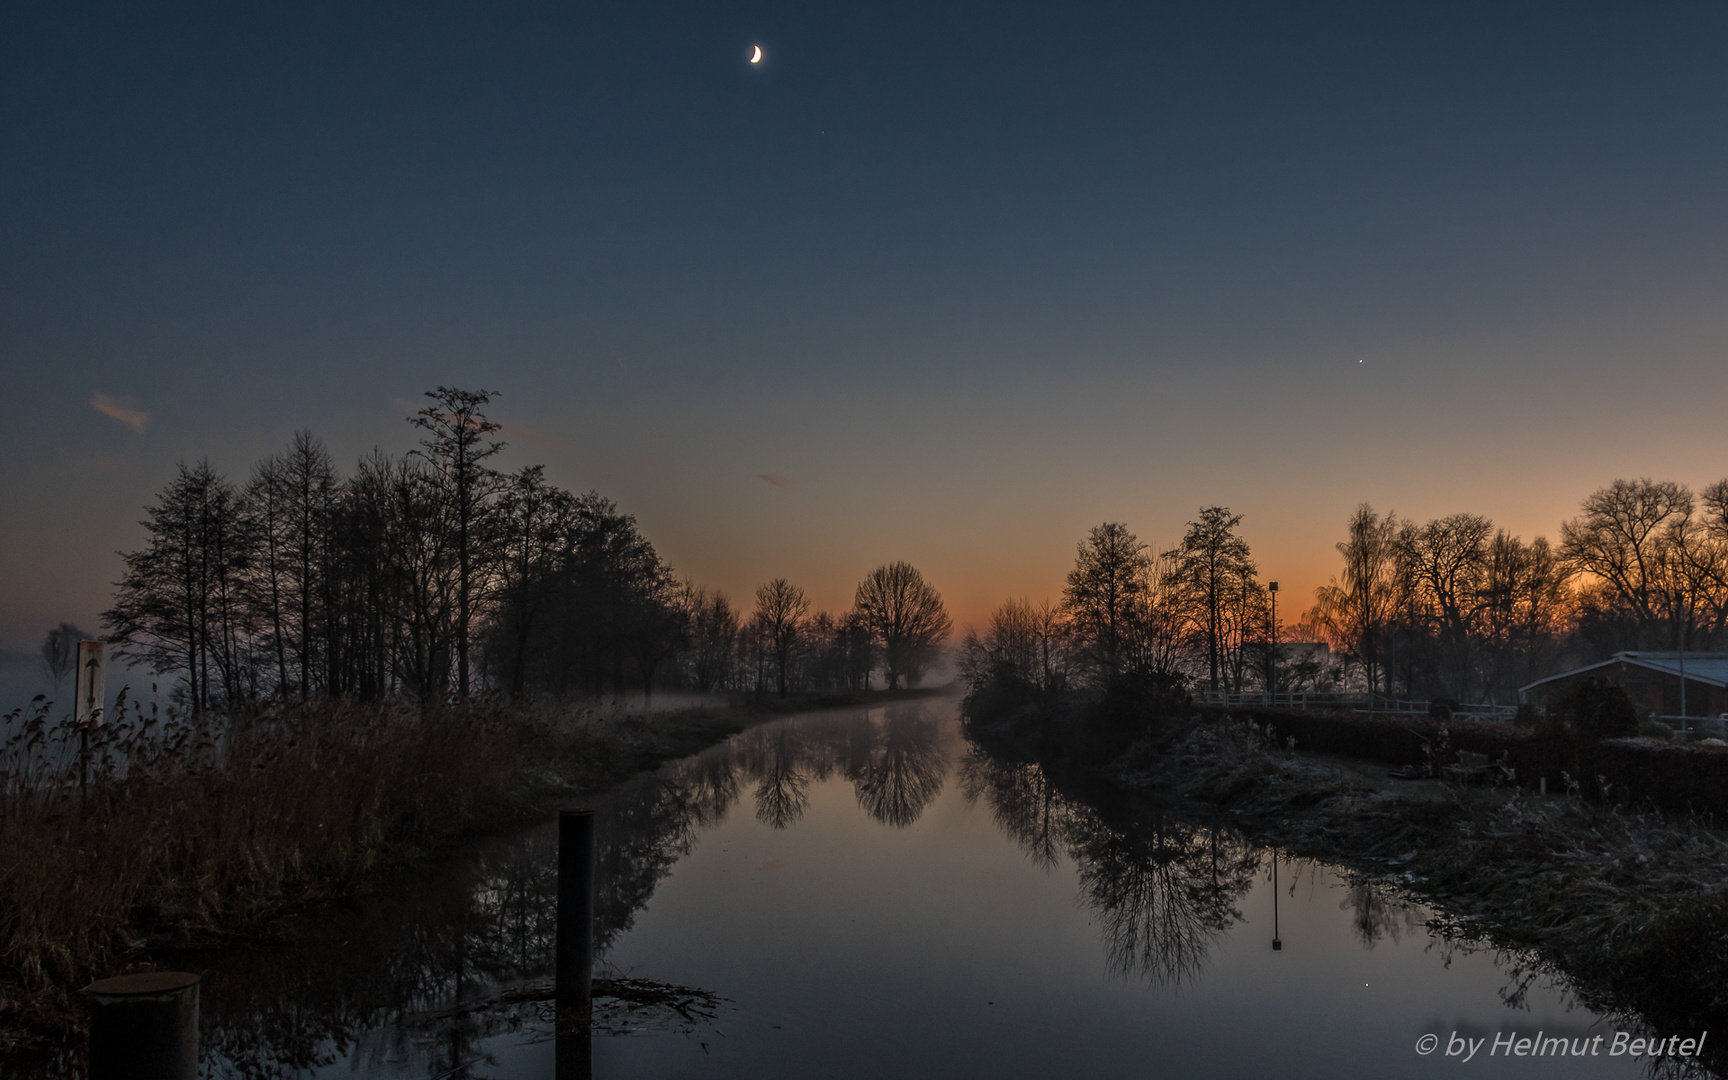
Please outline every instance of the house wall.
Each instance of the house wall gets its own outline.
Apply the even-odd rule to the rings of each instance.
[[[1622,663],[1547,683],[1531,696],[1541,705],[1547,706],[1566,695],[1578,680],[1595,677],[1603,678],[1623,687],[1641,715],[1680,715],[1680,678],[1676,675],[1663,673],[1634,665]],[[1686,682],[1687,716],[1716,716],[1728,711],[1728,690],[1688,678]]]

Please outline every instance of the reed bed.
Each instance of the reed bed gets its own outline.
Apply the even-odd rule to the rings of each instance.
[[[50,705],[42,700],[8,717],[12,733],[0,752],[0,1051],[22,1039],[69,1034],[80,1023],[72,993],[92,979],[147,965],[150,949],[267,934],[274,919],[310,905],[373,887],[388,870],[419,859],[443,841],[522,818],[554,791],[593,786],[656,758],[640,719],[544,705],[527,708],[492,702],[425,709],[404,701],[281,703],[218,720],[198,720],[121,703],[114,722],[84,733],[88,754],[80,754],[80,731],[50,718]]]

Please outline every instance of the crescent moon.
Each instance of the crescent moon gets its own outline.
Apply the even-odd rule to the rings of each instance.
[[[763,52],[760,46],[753,46],[753,54],[750,59],[750,64],[755,64],[760,63],[763,57]]]

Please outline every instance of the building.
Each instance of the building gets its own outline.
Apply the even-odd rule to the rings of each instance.
[[[1533,682],[1519,689],[1520,700],[1545,706],[1562,696],[1578,680],[1589,677],[1601,678],[1623,687],[1641,715],[1668,718],[1681,717],[1681,672],[1684,667],[1686,718],[1717,717],[1728,711],[1728,653],[1627,651],[1616,653],[1610,659]]]

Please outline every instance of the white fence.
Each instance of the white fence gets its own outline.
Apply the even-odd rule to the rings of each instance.
[[[1202,702],[1227,708],[1248,707],[1349,710],[1374,714],[1416,716],[1428,716],[1434,703],[1427,700],[1409,700],[1364,693],[1330,693],[1248,692],[1240,693],[1204,692]],[[1449,714],[1456,719],[1504,723],[1513,721],[1517,711],[1516,706],[1477,703],[1452,705]]]

